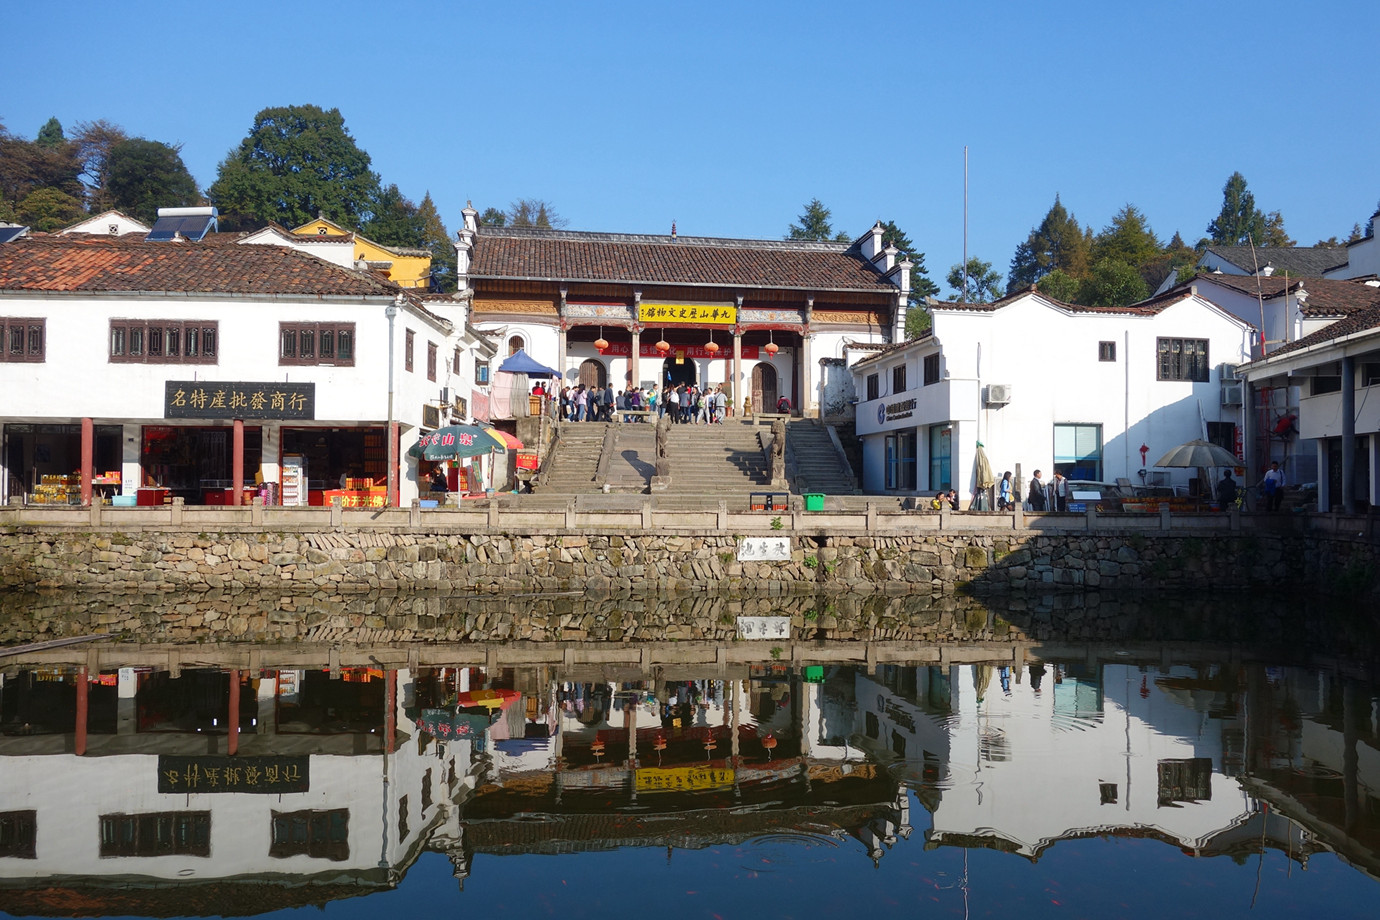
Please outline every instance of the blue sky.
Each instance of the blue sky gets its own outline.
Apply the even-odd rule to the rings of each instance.
[[[963,147],[969,147],[969,250],[1005,272],[1014,250],[1058,195],[1081,222],[1099,229],[1128,201],[1142,209],[1162,239],[1178,231],[1192,245],[1220,209],[1222,184],[1235,169],[1243,172],[1262,210],[1282,210],[1288,231],[1302,244],[1351,231],[1380,201],[1379,2],[1343,0],[1318,8],[1275,2],[874,3],[776,2],[697,3],[295,3],[5,2],[7,42],[8,81],[0,100],[0,122],[28,138],[53,114],[65,125],[106,117],[135,135],[182,144],[184,160],[203,188],[262,107],[307,103],[337,108],[379,173],[417,201],[428,189],[453,231],[465,202],[502,208],[517,197],[546,198],[577,230],[667,232],[674,219],[681,234],[778,239],[814,196],[832,210],[834,227],[857,237],[877,218],[895,220],[924,252],[931,276],[939,282],[963,252]]]

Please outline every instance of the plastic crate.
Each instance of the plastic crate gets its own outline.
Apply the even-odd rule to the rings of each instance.
[[[824,495],[821,493],[806,493],[803,495],[805,511],[824,511]]]

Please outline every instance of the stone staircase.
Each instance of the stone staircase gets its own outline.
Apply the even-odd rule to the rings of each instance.
[[[613,423],[593,422],[562,423],[560,429],[560,441],[543,479],[535,490],[540,494],[570,495],[591,494],[602,491],[601,484],[596,481],[606,433]]]
[[[719,425],[672,425],[668,433],[667,454],[670,465],[670,488],[657,494],[657,507],[673,507],[679,502],[687,507],[703,507],[706,500],[725,499],[734,507],[747,506],[750,492],[770,490],[770,471],[758,436],[769,429],[730,419]]]
[[[786,452],[787,472],[792,484],[792,491],[801,493],[852,494],[857,492],[857,484],[852,473],[841,459],[828,428],[814,419],[794,419],[787,424]]]

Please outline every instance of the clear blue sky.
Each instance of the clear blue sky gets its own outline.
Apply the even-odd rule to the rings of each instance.
[[[1279,210],[1300,245],[1347,232],[1374,212],[1380,195],[1380,1],[1339,0],[1317,9],[1283,2],[1043,3],[953,3],[705,2],[694,4],[566,2],[184,3],[4,1],[7,81],[0,99],[0,122],[27,138],[54,114],[65,125],[106,117],[137,136],[182,144],[184,160],[203,188],[262,107],[306,103],[338,108],[380,175],[417,201],[429,190],[453,232],[465,202],[502,208],[517,197],[546,198],[577,230],[668,232],[673,218],[682,234],[779,239],[813,196],[831,209],[834,227],[857,237],[877,218],[896,220],[923,252],[938,283],[963,253],[963,147],[969,147],[969,250],[1005,272],[1015,248],[1058,195],[1081,222],[1099,229],[1128,201],[1143,209],[1156,233],[1196,242],[1220,207],[1222,186],[1234,169],[1243,172],[1262,210]]]

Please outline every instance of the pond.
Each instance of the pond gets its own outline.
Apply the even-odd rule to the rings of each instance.
[[[426,599],[436,621],[393,625],[432,636],[397,641],[388,618],[415,616],[417,598],[357,598],[354,615],[290,603],[328,632],[236,642],[171,642],[168,622],[209,612],[282,623],[283,599],[248,597],[164,601],[160,620],[130,599],[48,595],[0,601],[0,812],[0,909],[12,916],[85,917],[250,916],[315,908],[342,918],[415,913],[572,917],[761,918],[843,915],[1173,917],[1372,916],[1380,875],[1380,699],[1371,616],[1281,600],[1035,598],[994,608],[966,598],[914,601],[796,598],[742,605],[732,598]],[[699,623],[688,642],[592,642],[601,621],[628,611]],[[742,615],[784,625],[787,640],[698,639]],[[85,642],[101,625],[144,616],[148,631]],[[582,641],[515,641],[534,619],[555,634],[577,628]]]

